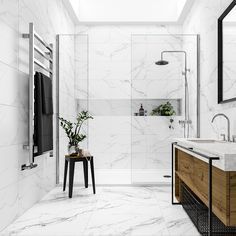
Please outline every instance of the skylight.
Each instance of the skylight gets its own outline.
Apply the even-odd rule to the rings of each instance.
[[[145,22],[176,22],[180,19],[182,14],[188,3],[194,0],[68,0],[79,22],[83,23],[110,22]]]

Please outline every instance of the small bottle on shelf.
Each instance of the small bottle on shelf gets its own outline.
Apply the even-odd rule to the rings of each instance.
[[[144,111],[142,103],[141,106],[139,110],[139,116],[144,116]]]

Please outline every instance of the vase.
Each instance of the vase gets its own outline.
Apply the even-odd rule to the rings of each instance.
[[[78,153],[77,150],[78,147],[74,145],[68,145],[68,153],[69,155],[73,154]]]
[[[77,154],[81,154],[82,150],[78,144],[75,148]]]

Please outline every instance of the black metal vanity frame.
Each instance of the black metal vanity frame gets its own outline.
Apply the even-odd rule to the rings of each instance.
[[[212,161],[215,160],[219,160],[219,157],[212,157],[198,152],[193,150],[192,148],[188,148],[180,145],[176,142],[173,142],[172,145],[172,180],[171,187],[172,201],[172,205],[179,205],[182,203],[174,202],[174,159],[175,147],[178,147],[192,153],[200,156],[208,160],[209,167],[208,168],[208,223],[209,227],[208,234],[210,236],[212,235]]]

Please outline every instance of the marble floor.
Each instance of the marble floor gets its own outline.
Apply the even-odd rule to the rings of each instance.
[[[0,232],[0,236],[19,236],[99,236],[147,236],[151,235],[156,236],[169,236],[173,235],[184,236],[198,236],[199,234],[184,211],[181,206],[172,206],[170,203],[170,187],[164,187],[97,187],[97,194],[93,196],[91,188],[85,189],[81,187],[75,187],[73,198],[69,200],[67,193],[63,193],[61,187],[57,187],[44,197],[39,203],[35,205],[8,227],[4,231]]]

